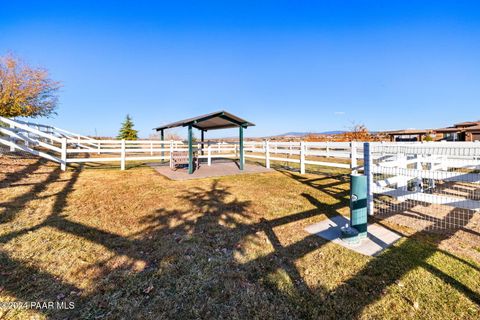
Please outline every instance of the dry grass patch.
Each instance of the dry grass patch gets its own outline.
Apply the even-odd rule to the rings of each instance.
[[[135,319],[157,319],[224,318],[232,319],[299,318],[323,319],[354,318],[479,318],[480,266],[467,258],[437,249],[438,238],[420,234],[403,240],[377,258],[368,258],[306,233],[304,227],[331,215],[348,213],[348,177],[340,170],[302,176],[282,171],[271,173],[186,181],[169,181],[145,166],[127,170],[78,168],[60,172],[57,166],[32,159],[22,160],[1,156],[2,167],[0,197],[0,301],[71,301],[76,304],[73,310],[0,310],[0,318],[13,319],[34,315],[40,318]]]

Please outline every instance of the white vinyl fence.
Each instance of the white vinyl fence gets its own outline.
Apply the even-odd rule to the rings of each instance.
[[[281,142],[261,141],[263,142],[245,142],[245,157],[248,158],[264,160],[266,168],[270,168],[271,162],[275,161],[288,164],[293,163],[298,164],[300,169],[301,174],[305,174],[305,165],[323,166],[357,170],[362,169],[357,165],[357,160],[363,158],[363,144],[355,142]]]
[[[459,229],[472,231],[480,235],[479,221],[480,201],[480,142],[427,142],[423,143],[365,143],[365,173],[369,179],[368,196],[369,213],[416,229],[429,230]]]
[[[173,151],[188,151],[188,146],[180,141],[144,140],[99,140],[70,132],[64,129],[0,117],[0,144],[7,146],[13,151],[23,151],[60,163],[61,169],[65,170],[68,163],[107,162],[118,162],[123,171],[128,161],[169,161]],[[244,142],[244,159],[247,158],[264,160],[266,167],[270,167],[272,161],[288,164],[293,163],[298,164],[301,174],[305,173],[305,165],[326,166],[357,170],[357,159],[362,158],[362,144],[343,142],[338,143],[322,142],[275,142],[264,141],[260,142]],[[196,143],[194,147],[200,159],[206,159],[207,165],[212,165],[212,159],[224,158],[240,159],[239,143],[212,142]]]

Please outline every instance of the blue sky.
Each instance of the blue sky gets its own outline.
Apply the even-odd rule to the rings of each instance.
[[[480,119],[480,2],[444,1],[174,1],[167,2],[127,1],[24,1],[20,2],[0,0],[0,54],[12,52],[34,65],[43,66],[49,69],[53,78],[64,82],[57,117],[41,121],[86,134],[115,135],[126,113],[131,114],[141,135],[145,137],[151,133],[151,128],[168,122],[223,109],[255,122],[258,126],[247,129],[246,136],[260,136],[278,134],[290,131],[309,131],[346,130],[353,122],[364,124],[372,130],[445,126],[456,122]],[[206,136],[231,136],[237,132],[219,131]]]

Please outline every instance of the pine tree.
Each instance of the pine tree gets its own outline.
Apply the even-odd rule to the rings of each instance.
[[[137,133],[139,132],[133,128],[134,125],[132,119],[128,113],[125,119],[125,120],[122,124],[121,128],[117,137],[117,139],[133,140],[137,140],[138,138]]]

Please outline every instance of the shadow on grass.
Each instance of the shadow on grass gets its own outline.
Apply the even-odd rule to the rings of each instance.
[[[0,203],[0,208],[4,209],[2,214],[0,216],[0,224],[1,224],[13,221],[18,213],[31,201],[39,197],[39,194],[46,190],[49,185],[54,182],[58,180],[60,175],[60,168],[57,167],[51,171],[43,181],[33,184],[29,192],[20,195],[7,202]],[[19,172],[18,176],[14,175],[10,180],[19,181],[30,174],[31,174],[39,168],[41,163],[39,161],[27,166]]]
[[[188,204],[186,208],[171,210],[161,207],[141,221],[145,228],[128,238],[69,220],[61,214],[83,168],[79,167],[73,171],[69,180],[56,196],[56,200],[48,217],[36,226],[0,236],[0,243],[6,243],[26,233],[46,227],[89,240],[114,252],[116,257],[125,257],[145,263],[140,271],[132,271],[133,262],[120,266],[110,265],[108,260],[100,261],[95,265],[86,267],[96,269],[95,287],[75,298],[76,306],[75,310],[40,310],[51,318],[120,318],[217,318],[221,317],[260,318],[317,318],[345,319],[358,318],[366,307],[382,298],[386,289],[410,271],[418,267],[424,268],[478,304],[479,294],[426,261],[438,250],[431,245],[420,245],[414,236],[369,262],[356,274],[333,290],[321,286],[309,287],[295,264],[297,260],[329,243],[319,237],[311,235],[289,245],[282,244],[274,228],[319,215],[332,216],[348,204],[348,192],[337,186],[348,182],[344,175],[309,179],[292,174],[291,178],[339,199],[338,203],[329,206],[308,194],[302,194],[315,208],[269,220],[261,218],[252,211],[250,201],[237,199],[219,180],[214,180],[209,188],[193,187],[178,195],[179,199]],[[0,286],[17,299],[27,301],[56,300],[58,293],[83,292],[78,287],[1,253],[0,257],[5,277],[0,277]],[[54,170],[46,179],[33,187],[34,193],[17,197],[18,206],[6,206],[7,222],[12,221],[20,210],[59,177],[60,173]],[[235,255],[243,252],[242,243],[247,241],[261,245],[259,234],[264,234],[271,245],[271,251],[240,263]],[[281,270],[293,286],[287,290],[277,287],[270,278]],[[321,179],[330,179],[335,181],[320,184]]]
[[[311,315],[314,317],[319,316],[323,317],[327,314],[333,312],[332,318],[352,319],[360,317],[365,307],[377,301],[383,297],[387,288],[401,279],[404,275],[418,267],[423,268],[464,294],[474,303],[480,306],[480,294],[474,291],[454,278],[428,263],[427,259],[433,256],[438,251],[445,252],[435,248],[440,242],[449,238],[460,230],[476,234],[477,233],[465,227],[473,217],[473,213],[461,221],[463,224],[448,232],[436,235],[437,241],[435,245],[421,245],[417,238],[426,235],[425,231],[420,231],[412,235],[400,244],[392,248],[371,261],[363,269],[350,279],[326,295],[328,298],[322,301],[322,314]],[[317,178],[310,178],[290,173],[283,173],[302,183],[342,199],[343,205],[348,206],[348,191],[336,193],[328,189],[349,181],[349,175],[340,175]],[[446,222],[455,218],[456,211],[454,207],[448,214],[441,218],[429,219],[434,225],[429,227],[435,231]],[[479,268],[471,263],[452,255],[447,255],[478,272]],[[319,180],[333,179],[337,182],[318,185]],[[321,209],[321,204],[313,198],[307,195],[310,202]]]
[[[16,182],[28,177],[28,176],[32,174],[42,166],[45,162],[40,159],[38,159],[33,163],[28,165],[24,165],[22,169],[17,171],[7,172],[5,176],[0,182],[0,186],[3,187],[7,187]],[[11,166],[10,162],[8,165]]]
[[[360,317],[364,309],[382,298],[386,293],[388,288],[398,282],[405,275],[409,272],[419,267],[428,271],[463,294],[476,304],[480,306],[480,295],[456,279],[428,263],[427,260],[435,254],[437,250],[434,246],[421,244],[414,235],[402,242],[397,246],[391,248],[367,264],[363,269],[350,279],[333,290],[322,306],[325,312],[333,312],[336,318],[351,319]]]

